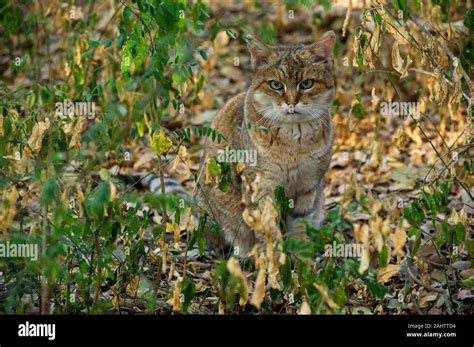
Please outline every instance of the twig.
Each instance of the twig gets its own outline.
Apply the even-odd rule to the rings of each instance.
[[[418,73],[426,75],[433,77],[437,77],[434,73],[420,69],[416,68],[408,68],[408,70],[406,71]],[[445,82],[450,86],[454,86],[454,85],[448,78],[444,77]],[[470,99],[468,95],[463,92],[462,93],[465,99],[469,102]]]
[[[412,280],[421,286],[431,291],[432,291],[444,294],[446,293],[445,289],[441,288],[435,288],[431,286],[424,283],[414,275],[411,271],[409,266],[407,266],[407,272]]]

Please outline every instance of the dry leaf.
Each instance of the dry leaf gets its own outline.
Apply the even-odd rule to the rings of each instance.
[[[400,270],[400,264],[388,264],[386,267],[379,269],[378,274],[378,281],[384,283],[388,281],[392,277],[397,274]]]
[[[79,151],[81,144],[81,142],[82,130],[85,123],[85,118],[81,117],[79,117],[76,122],[72,130],[72,135],[71,140],[69,144],[68,149],[74,148]]]
[[[44,120],[46,121],[41,121],[35,124],[32,130],[31,136],[30,137],[28,141],[28,144],[31,149],[32,153],[38,153],[41,149],[45,131],[49,129],[50,125],[49,117]]]
[[[0,233],[6,234],[11,223],[16,215],[16,203],[19,197],[18,191],[15,186],[13,186],[4,192],[3,197],[2,208],[0,211]],[[6,203],[7,208],[5,210],[3,207]]]
[[[128,284],[126,288],[126,290],[127,294],[133,297],[135,297],[137,294],[138,289],[140,280],[140,277],[137,275],[132,278],[132,279]]]
[[[281,287],[278,281],[279,269],[279,265],[276,253],[274,252],[275,244],[271,241],[270,237],[270,232],[267,232],[267,244],[266,251],[267,261],[268,281],[273,289],[281,290]]]
[[[407,236],[405,230],[401,227],[397,227],[396,232],[392,235],[392,239],[394,244],[394,252],[392,253],[398,257],[403,257],[404,253],[405,253],[403,249],[404,245],[405,245]]]
[[[342,37],[345,37],[347,28],[349,23],[349,21],[352,16],[352,10],[353,6],[352,4],[352,0],[349,0],[348,8],[346,14],[343,25],[342,32]]]
[[[171,299],[167,301],[168,303],[172,305],[173,309],[173,311],[178,312],[182,311],[181,294],[181,286],[182,278],[177,278],[174,284],[173,293],[173,295]]]
[[[255,285],[254,291],[250,300],[250,303],[258,309],[260,309],[261,303],[263,302],[265,295],[265,279],[266,275],[265,270],[266,266],[264,257],[263,253],[259,258],[258,265],[259,273],[258,271],[257,279]]]
[[[231,275],[235,276],[241,280],[240,284],[243,292],[243,295],[240,296],[239,303],[242,307],[243,306],[247,303],[249,290],[247,280],[241,270],[239,260],[233,257],[232,257],[228,260],[227,265],[227,269]]]
[[[363,273],[368,269],[370,260],[369,237],[369,228],[367,224],[364,224],[361,228],[358,235],[359,241],[360,242],[364,245],[363,249],[363,253],[361,258],[360,260],[359,273]]]
[[[316,283],[313,283],[314,287],[317,289],[327,306],[332,310],[336,310],[338,307],[337,305],[330,296],[326,289],[322,286]]]
[[[298,314],[303,315],[310,315],[311,313],[311,309],[309,305],[306,300],[304,300],[301,305],[300,310],[299,308]]]
[[[175,158],[171,167],[171,170],[176,171],[180,174],[184,175],[186,179],[192,176],[192,174],[190,168],[190,155],[188,154],[186,146],[182,145],[180,145],[177,156]]]

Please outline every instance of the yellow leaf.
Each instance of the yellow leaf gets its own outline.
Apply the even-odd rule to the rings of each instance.
[[[267,244],[266,251],[267,261],[268,281],[271,285],[273,289],[282,290],[278,281],[279,269],[279,265],[276,253],[274,251],[275,245],[272,241],[270,237],[270,232],[268,231],[266,232],[267,238]]]
[[[160,156],[167,153],[170,149],[172,145],[172,143],[166,136],[163,131],[158,131],[160,132],[154,132],[151,141],[152,148],[157,155]]]
[[[236,258],[232,257],[228,260],[227,265],[227,269],[231,275],[235,276],[241,280],[241,288],[244,294],[240,296],[239,303],[242,306],[246,304],[248,299],[248,294],[249,290],[247,280],[242,271],[240,267],[240,263],[239,262]]]
[[[322,286],[316,283],[313,283],[314,287],[317,289],[327,306],[332,310],[336,310],[338,307],[337,305],[330,296],[326,289]]]
[[[370,260],[369,229],[368,225],[364,224],[358,231],[358,234],[356,238],[357,239],[364,245],[363,249],[363,253],[361,258],[360,260],[359,273],[363,273],[368,269]]]
[[[162,273],[166,273],[167,267],[167,256],[168,246],[165,240],[164,234],[162,234],[162,236],[159,241],[160,252],[161,256],[161,260],[162,270],[161,268]]]
[[[185,174],[185,178],[189,178],[192,174],[190,168],[190,155],[188,154],[186,146],[182,145],[181,144],[178,150],[178,154],[175,158],[173,163],[171,167],[171,170],[176,171],[181,174]],[[181,170],[178,169],[181,168]]]
[[[169,233],[173,233],[174,235],[174,248],[178,250],[180,250],[179,243],[181,235],[180,231],[180,227],[178,223],[167,223],[166,227],[166,231]]]
[[[214,42],[215,50],[218,51],[219,51],[229,43],[229,38],[226,32],[224,31],[222,31],[217,34],[215,39]]]
[[[120,294],[118,294],[114,296],[111,301],[114,307],[117,309],[120,307]]]
[[[402,257],[405,253],[403,249],[404,245],[405,245],[407,236],[405,231],[402,227],[398,227],[395,232],[392,236],[392,238],[394,246],[394,254],[398,256],[398,257]]]
[[[370,218],[369,224],[370,228],[370,229],[376,248],[378,252],[381,252],[382,248],[383,248],[384,242],[383,236],[381,232],[382,228],[383,221],[381,217],[377,216]]]
[[[18,191],[15,186],[13,186],[3,194],[3,204],[7,205],[7,209],[2,208],[0,211],[0,233],[6,234],[9,226],[13,220],[16,214],[16,203],[19,197]]]
[[[45,131],[50,128],[50,123],[49,118],[46,118],[44,122],[42,121],[39,122],[34,125],[31,135],[28,141],[28,144],[31,149],[32,152],[35,153],[39,152],[41,149]]]
[[[173,309],[173,311],[177,312],[181,311],[182,307],[181,302],[181,286],[182,278],[177,278],[174,284],[173,294],[172,298],[167,302],[172,305]]]
[[[450,216],[448,218],[448,223],[452,225],[456,225],[460,220],[460,219],[459,215],[455,209],[452,209]]]
[[[401,74],[400,78],[404,78],[408,75],[407,71],[409,66],[412,62],[411,58],[408,56],[406,57],[406,61],[403,60],[400,54],[399,47],[399,42],[395,41],[392,47],[392,65],[395,70]]]
[[[464,208],[462,208],[459,215],[460,220],[463,225],[467,226],[468,221],[468,217],[466,212]]]
[[[222,301],[220,300],[219,299],[218,308],[218,314],[222,315],[225,314],[225,307]]]
[[[170,268],[168,276],[168,282],[171,282],[172,281],[175,270],[175,264],[173,261],[170,266]]]
[[[342,37],[345,37],[346,35],[346,31],[350,20],[352,16],[352,11],[353,7],[352,0],[349,0],[348,7],[344,21],[342,31]]]
[[[380,99],[376,94],[375,86],[374,88],[373,86],[371,93],[371,105],[373,110],[376,111],[377,107],[379,103]]]
[[[111,180],[109,183],[111,192],[110,199],[113,200],[116,198],[117,193],[117,189],[115,185]]]
[[[143,137],[143,136],[145,132],[145,125],[146,127],[145,123],[140,121],[141,122],[136,122],[136,128],[139,135],[139,137]]]
[[[81,149],[80,148],[82,131],[84,123],[84,119],[83,117],[79,117],[79,118],[74,126],[72,130],[72,135],[71,140],[69,144],[68,149],[74,148],[77,150]]]
[[[378,271],[378,281],[383,283],[387,282],[390,278],[397,274],[400,270],[400,264],[388,264],[387,266],[383,268]]]
[[[389,32],[393,37],[397,43],[402,44],[409,44],[408,38],[410,37],[407,30],[405,26],[397,22],[391,15],[387,13],[382,5],[380,5],[380,9],[378,9],[378,12],[381,16],[383,20],[385,30]]]
[[[239,175],[245,168],[245,166],[244,162],[240,161],[236,164],[236,171]]]
[[[299,310],[298,314],[303,315],[310,315],[311,313],[311,309],[309,305],[306,300],[304,300]]]
[[[255,285],[254,291],[250,300],[250,303],[256,307],[258,309],[260,309],[261,303],[263,302],[265,295],[265,277],[266,273],[265,268],[266,268],[265,259],[264,255],[262,254],[259,259],[258,264],[259,271],[257,277],[257,279]]]
[[[126,290],[127,294],[133,297],[135,297],[136,296],[140,280],[140,278],[137,274],[136,276],[134,276],[127,286]]]

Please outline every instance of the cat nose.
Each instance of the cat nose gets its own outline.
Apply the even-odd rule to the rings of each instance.
[[[288,112],[289,114],[293,114],[295,111],[296,101],[292,101],[288,100],[287,102],[288,108]]]

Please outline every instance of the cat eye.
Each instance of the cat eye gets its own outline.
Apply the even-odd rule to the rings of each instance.
[[[269,83],[270,87],[275,90],[282,90],[284,86],[283,85],[281,82],[275,80],[271,80]]]
[[[312,87],[314,83],[314,80],[312,79],[308,79],[303,81],[300,83],[300,88],[303,89],[308,89]]]

